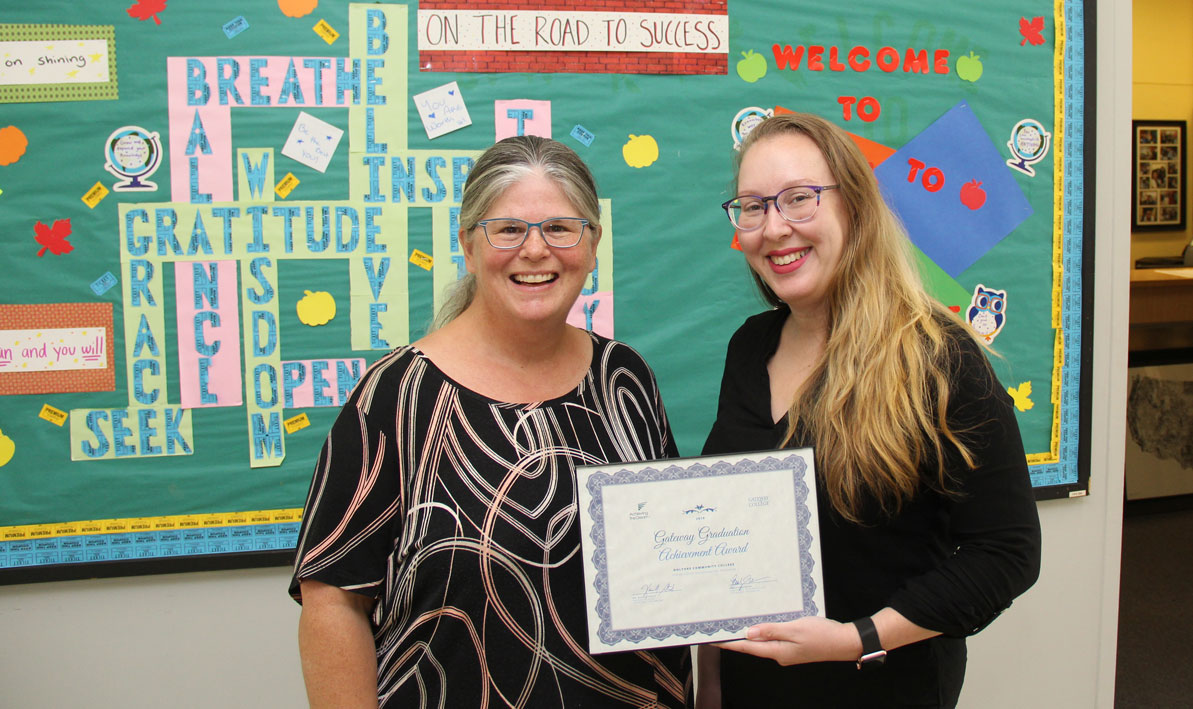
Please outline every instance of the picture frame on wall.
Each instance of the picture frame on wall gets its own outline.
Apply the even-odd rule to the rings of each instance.
[[[1132,223],[1134,231],[1184,230],[1186,225],[1186,120],[1135,120],[1133,124],[1132,143]]]

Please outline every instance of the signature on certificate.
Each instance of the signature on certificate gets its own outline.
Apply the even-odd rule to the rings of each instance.
[[[664,584],[657,583],[653,584],[643,584],[638,592],[634,593],[632,598],[635,603],[649,603],[661,601],[665,595],[672,593],[678,590],[673,583],[666,583]]]
[[[757,577],[750,575],[739,576],[735,575],[730,578],[729,588],[731,593],[739,593],[755,591],[759,590],[761,586],[774,582],[774,578],[769,576]]]

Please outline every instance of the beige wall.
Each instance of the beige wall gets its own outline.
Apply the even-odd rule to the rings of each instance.
[[[1133,0],[1133,70],[1132,119],[1184,120],[1193,128],[1193,0]],[[1134,232],[1131,241],[1131,262],[1142,256],[1173,255],[1180,253],[1190,240],[1193,226],[1193,209],[1187,209],[1187,229],[1182,231]],[[1185,198],[1187,205],[1190,193],[1190,182],[1186,175]],[[1193,149],[1193,140],[1187,140],[1186,149]],[[1193,160],[1187,159],[1187,169],[1193,169]]]

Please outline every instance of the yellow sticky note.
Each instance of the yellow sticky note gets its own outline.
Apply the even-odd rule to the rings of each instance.
[[[98,204],[109,194],[109,190],[98,180],[81,199],[88,207],[93,209]]]
[[[310,426],[310,421],[305,412],[286,420],[283,423],[287,433],[292,434],[305,428]]]
[[[274,191],[281,197],[285,199],[300,182],[292,173],[287,173],[285,177],[275,185]]]
[[[330,45],[338,39],[339,35],[326,21],[321,19],[313,28],[314,32],[324,39],[326,43]]]
[[[58,426],[63,426],[68,416],[67,412],[58,409],[45,403],[39,413],[39,417],[52,423]]]
[[[431,256],[417,249],[414,249],[409,259],[410,263],[420,267],[428,271],[432,270],[434,261]]]

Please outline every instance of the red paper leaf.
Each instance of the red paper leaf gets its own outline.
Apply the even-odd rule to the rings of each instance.
[[[1028,43],[1035,45],[1039,45],[1044,43],[1045,39],[1042,34],[1044,27],[1045,18],[1040,16],[1028,21],[1026,17],[1021,17],[1019,24],[1020,33],[1024,38],[1021,42],[1021,47]]]
[[[161,25],[161,20],[157,16],[158,13],[163,12],[166,8],[167,0],[135,0],[135,4],[127,9],[127,13],[134,18],[143,21],[152,17],[157,25]]]
[[[73,232],[69,219],[60,219],[55,221],[51,228],[39,221],[35,225],[35,239],[42,247],[36,255],[42,257],[48,248],[54,255],[60,255],[72,252],[74,246],[67,241],[67,237]]]

